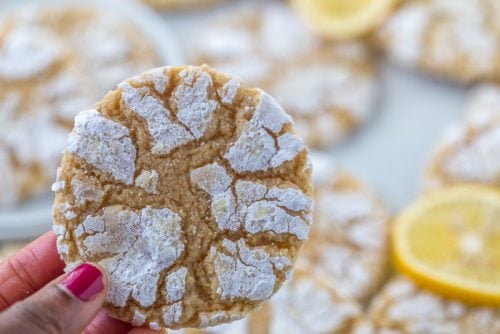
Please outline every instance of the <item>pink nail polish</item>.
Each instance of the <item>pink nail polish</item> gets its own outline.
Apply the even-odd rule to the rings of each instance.
[[[98,294],[104,289],[103,274],[98,268],[90,264],[85,263],[78,266],[65,277],[61,283],[68,291],[82,301],[88,301]]]

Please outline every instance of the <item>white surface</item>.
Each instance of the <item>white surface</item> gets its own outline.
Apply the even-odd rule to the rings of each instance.
[[[152,40],[157,49],[157,51],[165,64],[178,65],[183,63],[183,56],[174,36],[166,22],[158,14],[146,7],[129,0],[73,0],[70,2],[65,2],[61,0],[4,0],[1,5],[0,12],[0,18],[6,11],[16,7],[21,4],[30,4],[39,5],[54,4],[70,6],[81,4],[94,5],[122,13],[128,19],[134,22],[145,35]],[[26,238],[38,235],[50,229],[52,224],[51,209],[53,198],[52,193],[23,204],[11,210],[5,211],[0,211],[0,240]]]
[[[415,73],[390,66],[381,65],[381,76],[382,93],[379,102],[377,115],[355,135],[340,146],[324,152],[315,152],[313,160],[323,162],[316,168],[324,173],[330,169],[329,165],[344,168],[359,177],[378,192],[394,212],[409,203],[418,195],[421,173],[429,151],[438,140],[444,127],[462,117],[465,106],[465,89],[445,82],[439,82]],[[50,211],[52,196],[48,196],[28,203],[9,213],[0,212],[0,240],[26,237],[38,234],[49,229],[51,224]],[[138,13],[138,23],[146,27],[146,34],[160,27],[166,32],[162,35],[156,33],[155,37],[165,54],[166,60],[171,59],[170,63],[179,64],[182,57],[164,26],[150,12],[141,7],[128,13]],[[170,15],[164,15],[166,20],[172,27],[179,39],[183,40],[205,15],[198,12]],[[111,0],[104,1],[111,4]]]

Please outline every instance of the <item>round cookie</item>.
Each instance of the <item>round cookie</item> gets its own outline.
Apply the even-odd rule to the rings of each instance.
[[[324,277],[339,296],[363,302],[373,294],[379,286],[387,271],[386,266],[389,258],[388,249],[388,225],[389,215],[386,209],[379,199],[371,190],[347,173],[336,171],[330,181],[315,186],[315,200],[314,223],[311,229],[310,237],[303,250],[299,259],[300,264],[319,276]]]
[[[350,333],[361,315],[361,308],[358,303],[341,298],[322,277],[306,270],[296,270],[291,280],[260,310],[252,313],[249,318],[250,324],[250,334],[258,334],[262,333],[275,334],[287,333],[292,334],[308,333],[315,334],[337,334]]]
[[[312,190],[308,152],[300,138],[295,135],[291,119],[271,96],[259,89],[246,88],[238,79],[216,72],[207,66],[197,67],[157,68],[121,83],[91,110],[82,111],[77,115],[55,184],[54,219],[59,251],[69,268],[83,261],[97,262],[110,273],[111,286],[105,307],[111,315],[134,324],[158,328],[207,327],[241,318],[273,295],[285,281],[307,236],[312,217]]]
[[[432,153],[423,176],[423,190],[428,191],[458,183],[475,182],[500,185],[500,102],[500,93],[494,86],[487,86],[474,91],[471,95],[465,120],[446,129],[441,140]]]
[[[374,299],[370,306],[370,321],[372,325],[372,331],[367,330],[362,334],[419,334],[423,333],[430,334],[466,334],[479,333],[500,334],[500,309],[496,308],[466,306],[460,302],[443,298],[425,290],[418,288],[407,278],[400,276],[392,279]]]
[[[47,190],[54,178],[54,171],[58,164],[76,112],[91,105],[118,82],[134,74],[158,65],[159,59],[153,46],[134,24],[120,15],[92,5],[76,5],[67,4],[56,7],[48,5],[24,6],[8,12],[1,12],[0,29],[0,174],[0,206],[8,206]]]
[[[385,23],[375,35],[375,44],[386,53],[388,57],[399,64],[420,69],[438,76],[465,83],[476,81],[500,79],[500,22],[500,6],[497,0],[406,0]]]
[[[377,85],[375,63],[373,56],[363,43],[355,43],[333,44],[318,38],[301,22],[286,4],[274,1],[262,3],[244,4],[240,6],[233,6],[203,25],[203,29],[193,29],[194,33],[187,43],[187,52],[191,63],[200,64],[206,63],[221,71],[237,75],[250,84],[264,89],[274,96],[293,118],[298,132],[309,146],[323,148],[336,144],[369,119],[373,111],[377,93]]]
[[[167,10],[190,9],[195,9],[209,7],[222,2],[226,0],[142,0],[147,4],[152,6],[158,9]]]
[[[305,333],[316,334],[336,334],[351,333],[361,315],[361,308],[358,303],[340,298],[324,279],[302,269],[298,269],[294,272],[292,280],[286,283],[280,291],[260,309],[250,314],[248,318],[226,325],[219,326],[201,331],[197,330],[185,331],[186,334],[278,334],[284,333],[295,334]]]

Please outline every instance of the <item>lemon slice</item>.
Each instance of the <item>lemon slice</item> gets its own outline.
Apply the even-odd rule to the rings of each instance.
[[[390,12],[397,0],[291,0],[292,5],[297,11],[310,25],[312,29],[323,36],[335,39],[349,39],[359,37],[367,33],[380,24]]]
[[[401,213],[394,223],[392,239],[393,255],[397,268],[412,278],[418,284],[446,297],[454,298],[475,304],[500,305],[500,191],[486,186],[474,185],[461,185],[432,193],[419,200]]]

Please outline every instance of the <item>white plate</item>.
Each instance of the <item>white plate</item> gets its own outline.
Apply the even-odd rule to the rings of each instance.
[[[0,17],[7,11],[26,4],[37,6],[43,6],[56,4],[60,6],[89,5],[96,5],[102,8],[121,13],[128,19],[135,23],[138,27],[152,42],[165,65],[181,65],[184,58],[171,30],[165,21],[156,13],[149,8],[129,0],[74,0],[70,1],[58,0],[2,0],[0,7]],[[51,209],[53,198],[52,194],[46,194],[37,199],[31,200],[13,209],[0,211],[0,240],[28,238],[38,235],[49,230],[52,222]]]

